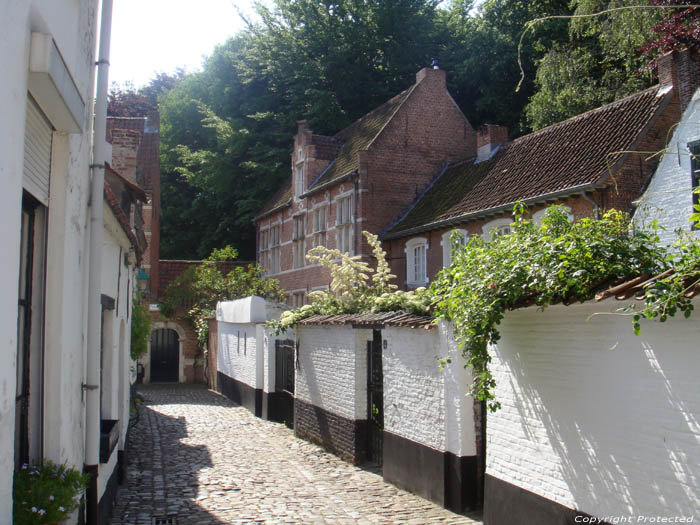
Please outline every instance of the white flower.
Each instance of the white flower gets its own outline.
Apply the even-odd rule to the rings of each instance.
[[[37,512],[37,508],[35,507],[31,507],[31,512],[35,513]]]
[[[45,515],[46,513],[47,512],[43,509],[40,509],[38,512],[39,515]]]
[[[63,506],[59,506],[58,509],[59,512],[65,512],[65,508]]]
[[[49,499],[50,501],[54,501],[55,497],[53,495],[49,495]]]

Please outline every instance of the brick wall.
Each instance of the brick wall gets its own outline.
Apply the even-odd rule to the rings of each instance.
[[[697,386],[697,372],[700,368],[700,354],[697,349],[700,326],[696,321],[671,318],[667,323],[644,323],[641,337],[633,336],[630,318],[617,315],[588,316],[597,312],[615,312],[622,304],[614,301],[550,307],[544,313],[530,308],[507,313],[499,328],[502,338],[492,350],[492,368],[497,385],[495,394],[503,409],[488,415],[487,474],[559,504],[597,516],[687,516],[700,509],[700,497],[697,488],[700,477],[700,446],[697,421],[700,392]]]
[[[356,254],[368,255],[370,250],[361,233],[364,229],[377,234],[399,215],[440,171],[444,163],[457,161],[475,154],[476,142],[474,131],[445,88],[445,72],[441,70],[424,69],[417,75],[418,85],[367,151],[360,152],[359,162],[360,168],[355,187],[352,180],[344,180],[300,201],[294,200],[291,206],[267,216],[257,222],[258,231],[276,222],[281,222],[281,264],[282,272],[271,276],[279,279],[282,287],[288,291],[307,290],[329,285],[330,273],[318,267],[293,268],[292,215],[306,211],[307,250],[311,248],[314,206],[324,202],[329,203],[328,216],[327,247],[336,248],[336,201],[338,197],[350,195],[357,200],[357,224],[354,229]],[[307,182],[313,179],[328,162],[322,158],[329,152],[320,155],[318,146],[310,145],[311,131],[300,124],[299,133],[295,139],[295,145],[305,144]],[[291,158],[293,167],[296,160],[296,148]]]

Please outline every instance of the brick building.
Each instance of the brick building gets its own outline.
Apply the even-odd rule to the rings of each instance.
[[[477,130],[477,154],[442,170],[429,186],[381,235],[393,273],[397,275],[399,287],[412,288],[428,285],[440,269],[451,261],[451,234],[455,229],[465,236],[482,235],[487,239],[497,232],[507,233],[512,219],[512,208],[516,201],[527,203],[532,219],[539,222],[547,206],[557,203],[567,208],[573,219],[596,216],[611,208],[632,212],[636,200],[648,184],[658,163],[658,156],[651,155],[664,149],[672,126],[676,124],[698,85],[698,55],[685,52],[662,57],[659,64],[659,85],[509,142],[506,128],[486,124]]]
[[[329,273],[317,265],[309,265],[304,256],[310,248],[320,244],[366,258],[371,252],[360,232],[366,230],[377,234],[389,224],[421,193],[444,166],[476,154],[476,139],[474,130],[447,91],[444,70],[425,68],[416,74],[416,83],[332,137],[315,135],[304,120],[299,123],[291,159],[292,173],[288,182],[255,219],[258,238],[257,259],[289,294],[291,305],[303,304],[307,292],[329,286]]]

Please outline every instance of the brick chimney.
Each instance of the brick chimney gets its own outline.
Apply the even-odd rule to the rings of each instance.
[[[444,70],[439,69],[436,62],[434,60],[433,66],[423,68],[416,73],[416,84],[423,82],[428,82],[444,89],[446,89],[446,74]]]
[[[477,145],[477,157],[476,161],[480,162],[489,158],[493,151],[499,146],[507,142],[508,140],[508,128],[504,126],[489,124],[484,124],[477,129],[476,137]]]
[[[674,86],[677,92],[679,98],[681,114],[686,109],[695,91],[700,87],[700,53],[695,50],[684,50],[671,52],[657,58],[657,72],[660,86]]]

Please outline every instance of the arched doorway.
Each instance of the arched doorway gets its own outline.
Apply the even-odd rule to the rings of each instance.
[[[151,335],[151,351],[150,378],[151,382],[179,382],[179,337],[177,332],[172,329],[163,328],[154,330]]]

